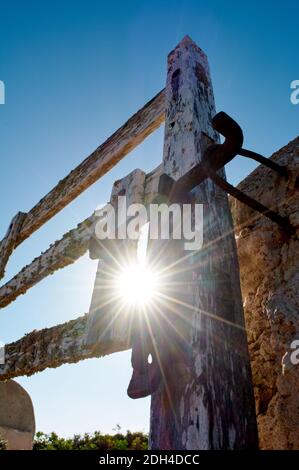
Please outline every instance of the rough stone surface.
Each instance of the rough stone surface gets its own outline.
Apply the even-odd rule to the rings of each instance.
[[[6,450],[32,450],[33,444],[33,436],[31,432],[24,432],[14,429],[1,426],[0,425],[0,435],[6,443]]]
[[[299,300],[298,296],[299,280],[299,252],[298,234],[288,238],[277,226],[266,218],[254,213],[251,209],[232,199],[231,203],[234,220],[241,271],[241,283],[253,376],[260,445],[261,449],[299,449],[299,408],[298,403],[299,381],[299,366],[291,363],[291,344],[294,339],[299,340]],[[299,198],[298,187],[299,165],[299,137],[270,157],[276,162],[287,166],[290,172],[290,177],[288,182],[269,169],[260,166],[254,171],[240,184],[239,188],[265,205],[277,211],[284,216],[289,216],[291,223],[298,228],[299,216]]]
[[[7,443],[7,450],[28,450],[32,449],[33,439],[35,432],[35,422],[33,406],[31,399],[27,392],[17,383],[11,380],[9,381],[0,383],[0,435]]]

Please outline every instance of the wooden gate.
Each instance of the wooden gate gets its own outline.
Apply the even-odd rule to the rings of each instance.
[[[152,449],[237,449],[258,447],[250,368],[243,314],[239,277],[239,269],[232,222],[227,195],[208,178],[194,190],[195,201],[204,203],[204,243],[202,249],[185,258],[185,271],[192,274],[192,288],[187,294],[188,301],[180,302],[180,298],[175,299],[181,313],[188,321],[188,342],[191,349],[191,373],[182,375],[179,368],[175,373],[176,380],[169,386],[166,372],[164,386],[152,395],[151,412],[150,445]],[[125,194],[131,203],[138,202],[148,204],[157,197],[159,178],[162,172],[177,180],[201,160],[207,145],[219,142],[219,137],[212,127],[211,120],[216,111],[207,57],[189,37],[185,37],[168,56],[166,88],[160,92],[68,175],[27,213],[18,213],[13,219],[0,247],[0,274],[2,278],[7,262],[14,249],[82,192],[107,172],[165,121],[165,132],[163,160],[160,166],[147,175],[139,169],[115,183],[112,190],[111,201],[118,195]],[[131,348],[130,325],[120,316],[116,316],[111,305],[111,317],[103,327],[103,333],[95,349],[86,342],[87,315],[60,325],[31,333],[17,341],[5,346],[5,363],[0,366],[0,381],[24,375],[31,375],[44,369],[124,350]],[[74,262],[87,251],[90,239],[99,215],[94,213],[62,237],[0,288],[0,307],[5,307],[38,282],[54,272]]]

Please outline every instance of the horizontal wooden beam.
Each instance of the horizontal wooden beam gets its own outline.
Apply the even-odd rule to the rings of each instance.
[[[75,262],[80,257],[84,255],[88,248],[88,244],[91,236],[93,224],[95,223],[96,217],[93,215],[86,219],[75,228],[64,234],[62,238],[54,243],[44,252],[33,260],[30,264],[25,267],[4,285],[0,287],[0,309],[8,305],[20,295],[26,293],[28,289],[32,287],[40,281],[57,270],[65,267]]]
[[[85,343],[86,335],[86,327],[87,315],[83,316],[60,325],[38,331],[34,330],[19,340],[5,346],[5,363],[0,366],[0,381],[11,379],[20,376],[29,376],[42,371],[48,368],[55,368],[67,363],[75,363],[85,359],[104,356],[111,353],[118,352],[129,349],[127,334],[122,338],[120,331],[116,337],[112,337],[111,335],[105,336],[105,328],[103,325],[103,336],[102,341],[95,346],[91,347]]]
[[[4,308],[16,299],[20,295],[25,294],[29,289],[48,276],[57,270],[65,267],[73,263],[80,257],[86,253],[91,235],[93,232],[93,227],[97,217],[92,215],[79,224],[77,227],[64,234],[62,238],[54,243],[43,253],[26,266],[4,285],[0,287],[0,308]],[[158,189],[158,182],[162,167],[158,167],[146,176],[144,193],[145,195],[145,202],[148,203],[156,197]],[[115,184],[120,187],[122,180],[125,184],[125,180],[135,173],[133,172]],[[130,197],[136,200],[136,195],[129,194]],[[137,191],[133,184],[131,191]]]
[[[88,157],[62,180],[36,205],[28,212],[18,237],[17,244],[21,243],[25,239],[85,190],[106,173],[139,144],[150,134],[160,126],[164,120],[164,89],[132,117]]]
[[[79,195],[101,177],[105,174],[149,135],[161,125],[164,120],[164,90],[162,90],[101,145],[63,179],[43,198],[28,212],[14,240],[13,247],[17,246]],[[5,255],[2,262],[0,254],[0,266],[3,271],[8,259],[7,254],[10,250],[6,250]],[[3,245],[5,238],[0,245]]]

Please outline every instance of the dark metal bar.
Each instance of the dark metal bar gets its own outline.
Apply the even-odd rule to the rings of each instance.
[[[255,152],[242,148],[239,152],[238,151],[239,155],[244,156],[248,158],[250,158],[266,166],[279,173],[279,174],[287,179],[289,178],[289,174],[286,166],[284,166],[280,165],[273,161]]]
[[[237,155],[242,147],[243,143],[243,133],[241,128],[236,121],[235,121],[223,111],[216,114],[211,121],[213,128],[225,138],[224,142],[221,144],[212,144],[205,150],[202,161],[202,166],[206,169],[212,168],[215,172],[216,171],[223,167]]]
[[[174,180],[166,174],[161,175],[159,183],[159,193],[167,197],[170,202],[181,202],[188,197],[189,192],[209,177],[220,187],[229,194],[248,206],[267,217],[289,233],[293,233],[294,229],[290,223],[288,218],[282,216],[255,200],[245,194],[220,177],[216,172],[221,168],[238,154],[245,157],[250,158],[266,166],[275,171],[281,176],[288,179],[289,175],[287,167],[280,165],[273,161],[255,152],[242,148],[243,138],[242,128],[229,116],[225,112],[220,112],[213,117],[212,122],[213,128],[223,135],[225,138],[224,144],[213,144],[207,147],[204,153],[202,161],[190,170],[177,181]]]
[[[253,209],[254,210],[262,214],[268,218],[272,221],[276,223],[286,231],[290,233],[290,234],[294,232],[294,229],[290,223],[287,217],[283,217],[278,214],[252,198],[236,188],[230,184],[225,180],[219,176],[216,172],[210,171],[209,176],[214,182],[218,186],[232,196]]]

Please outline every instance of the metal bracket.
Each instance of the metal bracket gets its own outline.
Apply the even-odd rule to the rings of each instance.
[[[289,174],[287,168],[276,163],[255,152],[242,148],[243,142],[243,132],[239,125],[229,116],[224,112],[219,112],[212,120],[212,127],[226,138],[223,144],[213,144],[207,147],[201,162],[176,181],[166,174],[162,174],[159,181],[159,193],[168,197],[170,202],[181,202],[191,190],[208,178],[209,178],[218,186],[232,196],[256,211],[262,214],[280,226],[283,230],[289,234],[294,233],[294,228],[290,223],[288,218],[280,215],[244,193],[230,184],[216,172],[222,168],[236,156],[239,155],[253,159],[275,171],[282,177],[288,180]]]

